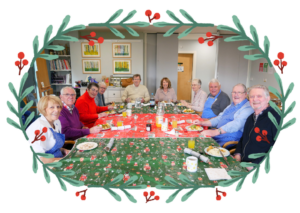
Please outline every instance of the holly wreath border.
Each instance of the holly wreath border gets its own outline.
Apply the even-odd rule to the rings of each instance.
[[[232,18],[237,29],[223,25],[219,25],[216,29],[230,31],[238,34],[227,38],[223,41],[228,42],[247,40],[253,45],[239,46],[239,51],[246,51],[258,49],[261,54],[245,55],[244,58],[248,60],[255,60],[265,58],[268,62],[270,67],[273,66],[269,56],[270,41],[266,35],[264,38],[264,50],[259,45],[259,41],[257,31],[253,25],[250,26],[250,32],[253,39],[248,37],[238,17],[234,15]],[[72,31],[85,29],[85,25],[77,25],[66,29],[71,17],[68,14],[63,20],[61,25],[56,34],[53,38],[49,40],[53,28],[51,24],[47,29],[44,38],[44,44],[38,51],[39,45],[38,35],[33,39],[33,46],[34,56],[29,67],[34,67],[34,63],[37,58],[43,58],[47,60],[53,60],[59,57],[56,55],[42,54],[42,50],[49,49],[59,51],[65,48],[58,45],[49,45],[53,40],[78,41],[75,37],[63,35]],[[7,123],[22,131],[26,140],[28,139],[25,129],[36,114],[31,112],[23,125],[22,119],[22,115],[33,105],[34,101],[30,101],[21,111],[20,106],[23,98],[33,91],[34,86],[30,86],[23,91],[24,85],[28,77],[28,72],[23,75],[20,84],[18,95],[11,81],[8,85],[17,102],[17,109],[7,100],[7,105],[11,112],[19,118],[19,124],[10,118],[7,118]],[[277,129],[277,133],[273,139],[276,140],[280,132],[292,125],[296,122],[296,117],[283,124],[283,121],[286,116],[293,111],[296,103],[294,100],[286,110],[286,101],[294,87],[294,83],[291,83],[285,93],[284,92],[281,78],[275,71],[274,76],[280,88],[280,92],[273,87],[269,86],[269,90],[277,96],[282,101],[282,112],[271,100],[269,104],[280,116],[279,124],[269,111],[268,116]],[[232,170],[227,173],[232,176],[238,176],[233,179],[219,182],[218,186],[227,187],[238,181],[236,191],[240,190],[247,176],[254,171],[252,182],[255,183],[258,178],[261,164],[265,161],[265,170],[268,174],[270,170],[270,154],[273,147],[266,153],[255,153],[248,156],[253,159],[264,157],[262,161],[258,164],[243,162],[239,164],[243,167],[253,167],[252,171],[246,172]],[[59,162],[44,164],[38,157],[53,158],[53,154],[37,153],[30,147],[33,154],[33,164],[32,168],[35,174],[38,169],[38,161],[42,164],[45,180],[50,184],[50,176],[48,170],[56,176],[63,190],[67,191],[64,181],[74,186],[79,187],[84,185],[84,182],[71,179],[65,176],[75,175],[74,171],[53,172],[50,167],[59,167],[63,164]],[[132,23],[124,23],[131,19],[135,14],[136,10],[129,12],[125,18],[118,23],[111,23],[122,14],[123,10],[119,9],[104,23],[92,23],[88,26],[108,27],[117,37],[126,38],[121,32],[114,28],[115,25],[121,26],[133,36],[137,37],[139,34],[128,25],[132,25],[142,27],[146,27],[150,25],[149,23],[140,21]],[[195,27],[203,27],[214,26],[214,24],[208,23],[197,23],[186,11],[181,9],[180,12],[190,23],[185,23],[178,18],[172,11],[166,11],[169,17],[178,23],[157,22],[152,25],[156,27],[173,26],[162,36],[166,37],[170,36],[178,29],[182,26],[191,26],[177,37],[181,38],[189,34]],[[171,177],[165,175],[165,180],[174,186],[157,185],[156,188],[163,190],[176,190],[166,201],[166,203],[171,203],[182,189],[192,189],[181,198],[181,201],[186,201],[194,192],[200,188],[214,188],[214,186],[200,186],[193,183],[185,176],[181,174],[178,178],[188,185],[184,187],[179,184]],[[131,177],[128,181],[121,185],[117,186],[111,186],[123,180],[123,175],[121,174],[104,186],[87,185],[88,188],[103,188],[109,192],[117,201],[121,201],[121,197],[111,189],[119,189],[124,192],[128,199],[132,202],[136,203],[135,198],[125,189],[146,189],[147,185],[128,186],[134,183],[139,177],[135,176]]]

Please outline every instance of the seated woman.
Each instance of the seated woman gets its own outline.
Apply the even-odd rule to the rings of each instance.
[[[192,82],[192,89],[194,93],[193,100],[191,104],[190,104],[183,100],[181,100],[182,105],[199,112],[203,111],[205,103],[207,97],[207,93],[201,89],[201,85],[202,83],[200,79],[193,79]]]
[[[40,113],[41,113],[41,117],[36,120],[27,128],[26,132],[29,138],[29,142],[33,149],[37,153],[46,153],[53,154],[55,158],[49,158],[39,157],[43,163],[50,163],[56,160],[59,160],[71,151],[63,148],[62,148],[65,142],[65,138],[64,134],[61,134],[61,124],[58,118],[60,114],[62,107],[62,103],[60,99],[55,96],[51,95],[42,97],[38,103],[37,107]]]
[[[171,88],[171,84],[170,80],[166,77],[164,77],[163,79],[162,77],[160,88],[157,89],[155,96],[155,101],[177,102],[177,96],[173,88]]]

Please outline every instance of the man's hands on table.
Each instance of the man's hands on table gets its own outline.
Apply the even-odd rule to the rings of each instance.
[[[90,129],[88,127],[84,126],[83,125],[82,129]]]
[[[108,115],[107,113],[99,113],[98,116],[98,118],[105,117],[109,116]]]
[[[108,110],[110,110],[114,109],[114,106],[110,105],[108,105]]]
[[[144,103],[145,102],[144,98],[141,98],[141,103]]]
[[[131,102],[131,98],[129,98],[125,99],[126,102],[129,103]]]

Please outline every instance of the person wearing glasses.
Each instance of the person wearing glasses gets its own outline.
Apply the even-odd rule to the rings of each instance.
[[[79,114],[78,110],[74,105],[74,104],[76,100],[76,94],[75,90],[71,87],[64,87],[63,89],[62,87],[60,94],[60,98],[63,104],[63,105],[59,118],[62,128],[62,134],[65,134],[65,139],[68,140],[75,140],[86,135],[100,132],[102,128],[101,126],[95,126],[91,128],[89,128],[83,125],[79,118]]]
[[[201,89],[201,85],[202,83],[200,79],[193,79],[192,82],[192,89],[194,93],[193,100],[191,104],[190,104],[183,100],[181,100],[182,105],[199,112],[203,111],[205,102],[207,97],[207,93]]]
[[[201,121],[197,120],[192,123],[199,124],[203,126],[208,126],[215,127],[218,129],[210,130],[206,130],[201,132],[202,135],[207,135],[211,136],[215,140],[222,146],[229,141],[239,141],[242,136],[246,120],[254,111],[247,99],[247,92],[246,88],[244,84],[238,84],[233,87],[232,94],[232,98],[233,102],[222,112],[216,117],[212,119],[205,121]]]
[[[84,126],[86,126],[89,128],[93,127],[97,119],[107,116],[107,113],[101,113],[101,112],[113,109],[113,106],[105,106],[101,107],[97,106],[94,100],[98,93],[99,87],[97,83],[89,83],[87,90],[83,95],[78,98],[75,105],[79,112],[79,117]]]
[[[96,105],[99,106],[105,106],[110,105],[105,103],[105,99],[104,94],[107,88],[106,83],[104,82],[100,82],[98,83],[99,87],[99,91],[97,95],[94,100],[95,100]]]

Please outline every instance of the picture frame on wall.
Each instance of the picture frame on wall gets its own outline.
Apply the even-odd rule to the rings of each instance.
[[[131,60],[129,59],[117,59],[113,60],[113,74],[130,74],[132,73],[131,64]]]
[[[113,58],[131,58],[131,43],[112,43],[112,48]]]
[[[92,46],[90,46],[88,42],[82,42],[81,45],[81,49],[82,57],[84,58],[88,57],[89,58],[101,57],[100,47],[100,43],[94,42],[96,43]]]
[[[83,74],[100,74],[101,72],[101,60],[99,59],[82,59],[82,68]]]

